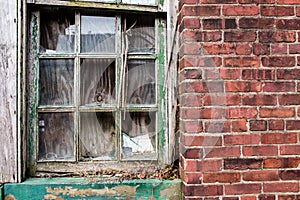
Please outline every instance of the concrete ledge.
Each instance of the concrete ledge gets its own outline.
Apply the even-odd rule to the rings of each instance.
[[[135,199],[139,200],[162,199],[168,199],[177,200],[181,199],[181,180],[169,180],[147,179],[136,180],[114,181],[97,182],[88,180],[83,178],[32,178],[34,179],[29,179],[22,183],[16,184],[4,184],[4,197],[12,199],[24,200],[28,199],[33,200],[37,200],[44,199],[51,200],[55,199],[59,200],[66,199],[111,199],[109,200],[118,199]]]

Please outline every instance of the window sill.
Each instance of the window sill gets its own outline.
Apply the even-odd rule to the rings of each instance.
[[[94,182],[85,178],[31,178],[33,179],[28,179],[22,183],[16,184],[4,184],[4,197],[11,197],[15,199],[32,199],[30,200],[39,199],[123,199],[127,198],[138,199],[163,199],[181,199],[181,179],[171,180],[145,179],[125,180],[121,182],[117,181]]]

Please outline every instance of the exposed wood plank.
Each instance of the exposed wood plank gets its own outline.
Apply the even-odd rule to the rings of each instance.
[[[17,48],[17,1],[3,0],[1,4],[0,13],[0,61],[0,97],[1,95],[0,104],[1,115],[0,126],[0,139],[5,145],[0,145],[0,182],[17,182],[17,120],[17,83],[17,54],[16,56]]]

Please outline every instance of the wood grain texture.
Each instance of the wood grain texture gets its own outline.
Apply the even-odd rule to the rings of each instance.
[[[17,81],[16,79],[17,75],[17,23],[16,24],[17,16],[17,1],[1,0],[0,15],[0,63],[0,109],[1,113],[0,118],[0,141],[3,143],[0,146],[0,183],[9,182],[15,182],[17,178],[17,147],[16,143],[17,133],[17,109],[17,91],[16,87]]]

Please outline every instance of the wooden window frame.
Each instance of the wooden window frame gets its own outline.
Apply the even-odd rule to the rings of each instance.
[[[74,53],[60,54],[41,54],[39,51],[39,9],[48,4],[47,1],[36,1],[39,6],[30,12],[29,35],[30,40],[28,45],[29,49],[27,64],[28,93],[26,94],[28,97],[27,131],[28,135],[27,144],[27,170],[31,176],[44,176],[44,174],[70,174],[81,171],[91,171],[96,168],[105,169],[127,170],[141,168],[150,170],[155,167],[170,164],[172,152],[170,138],[169,122],[168,117],[171,116],[168,98],[166,82],[165,78],[167,75],[167,69],[166,65],[167,61],[166,28],[166,21],[164,17],[164,13],[160,13],[158,8],[147,6],[139,6],[135,5],[128,10],[128,5],[123,5],[117,9],[118,11],[108,9],[110,13],[116,13],[118,24],[118,28],[121,29],[121,21],[119,11],[126,12],[134,10],[137,11],[143,10],[148,13],[152,11],[155,16],[156,38],[156,53],[149,55],[128,54],[128,59],[155,59],[157,74],[157,89],[156,87],[158,103],[154,107],[149,106],[146,110],[149,111],[153,110],[157,112],[157,140],[158,155],[156,160],[130,161],[120,161],[120,158],[116,161],[104,161],[82,162],[78,160],[78,150],[76,150],[76,160],[69,162],[51,161],[39,162],[37,158],[37,153],[38,145],[37,141],[38,135],[38,113],[47,111],[56,112],[59,108],[61,113],[64,109],[69,112],[73,110],[79,115],[78,105],[72,108],[64,107],[60,107],[38,106],[38,98],[39,84],[38,80],[39,66],[39,59],[45,59],[50,58],[54,59],[61,58],[71,58],[75,60],[75,83],[78,79],[78,73],[79,59],[92,57],[94,55],[83,54],[79,53],[79,44],[80,16],[79,12],[76,12],[76,26],[77,44],[75,49],[77,49]],[[116,55],[110,55],[117,59],[117,70],[120,66],[123,58],[122,52],[117,52]],[[94,8],[107,12],[107,9],[103,9],[107,3],[94,3]],[[85,3],[76,5],[82,10],[86,8],[91,3]],[[142,107],[137,107],[131,108],[127,107],[126,111],[132,109],[135,111],[144,110],[146,109]],[[51,4],[61,5],[63,1],[53,1]],[[117,110],[109,107],[102,109],[108,111]],[[77,119],[75,117],[75,129],[78,129]],[[78,146],[77,141],[78,136],[75,136],[75,146]],[[78,83],[73,90],[77,87],[81,87]],[[101,55],[97,55],[96,58],[101,58]],[[79,130],[75,130],[77,135]],[[122,110],[117,111],[122,113]],[[118,37],[122,37],[120,34]]]

